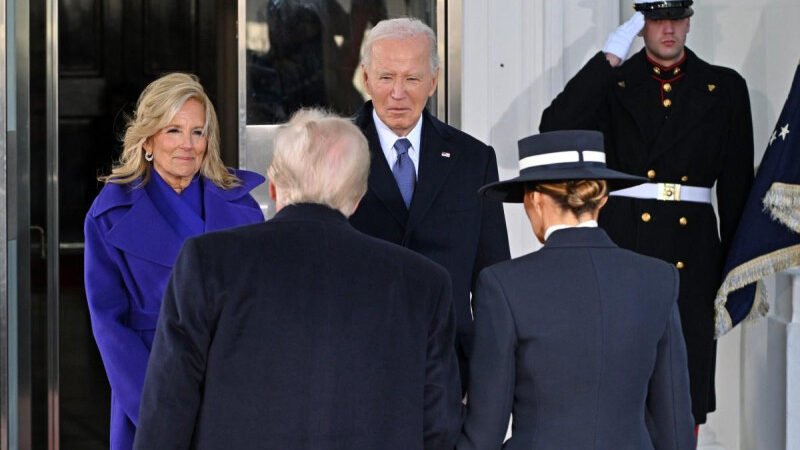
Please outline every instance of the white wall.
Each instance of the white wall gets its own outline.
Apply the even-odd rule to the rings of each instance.
[[[608,33],[632,14],[632,0],[464,0],[463,9],[464,21],[462,115],[462,129],[494,146],[498,156],[501,179],[517,175],[517,140],[537,132],[541,113],[568,80],[603,44]],[[695,11],[687,45],[708,62],[730,67],[740,72],[748,82],[754,123],[755,165],[761,159],[768,139],[786,98],[800,55],[800,0],[697,0],[693,7]],[[763,382],[764,370],[759,367],[758,353],[766,351],[763,322],[730,332],[719,341],[717,381],[718,411],[711,415],[701,437],[706,449],[748,450],[757,448],[753,438],[762,427],[757,421],[768,419],[759,412],[764,406],[756,386]],[[505,207],[513,256],[538,248],[520,206]],[[640,38],[632,51],[642,47]]]

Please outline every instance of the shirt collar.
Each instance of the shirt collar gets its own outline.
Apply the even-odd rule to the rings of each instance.
[[[393,146],[397,139],[404,137],[410,141],[413,149],[419,151],[420,147],[422,122],[422,115],[420,117],[415,125],[409,133],[405,136],[399,136],[392,131],[379,117],[373,108],[373,117],[382,149],[386,150],[387,149],[394,153]]]
[[[545,242],[553,232],[563,229],[572,228],[593,228],[598,227],[598,222],[594,220],[588,220],[580,223],[576,225],[569,225],[563,224],[555,225],[548,227],[544,236]]]

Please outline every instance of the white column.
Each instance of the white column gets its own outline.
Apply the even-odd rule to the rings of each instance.
[[[772,311],[766,320],[744,325],[742,377],[742,412],[741,449],[754,448],[800,450],[800,269],[794,269],[776,275]]]
[[[786,345],[786,419],[785,426],[786,450],[800,450],[800,269],[795,269],[787,274],[791,279],[791,311],[786,311],[790,320],[786,325],[787,340]]]

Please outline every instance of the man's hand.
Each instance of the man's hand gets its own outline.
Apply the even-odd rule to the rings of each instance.
[[[617,66],[625,59],[635,38],[644,26],[645,20],[642,12],[636,12],[629,20],[621,25],[614,31],[609,36],[603,48],[603,52],[606,53],[607,58],[612,66]]]

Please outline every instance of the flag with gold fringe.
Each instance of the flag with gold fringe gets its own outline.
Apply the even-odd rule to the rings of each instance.
[[[775,128],[770,137],[725,264],[723,280],[715,298],[715,336],[720,337],[743,320],[761,317],[768,312],[767,296],[762,279],[778,272],[800,265],[800,67],[798,65],[789,95]]]

